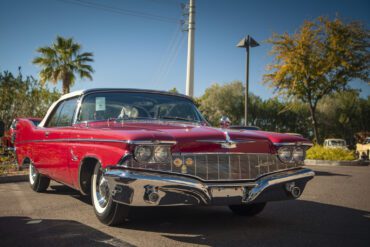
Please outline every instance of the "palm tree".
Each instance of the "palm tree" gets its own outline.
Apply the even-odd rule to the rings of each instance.
[[[76,77],[76,73],[81,79],[86,78],[92,80],[92,75],[93,69],[88,63],[93,61],[93,53],[89,52],[80,53],[81,51],[81,45],[74,42],[72,38],[64,38],[57,35],[56,41],[50,46],[41,47],[36,50],[40,53],[39,57],[34,58],[33,63],[39,65],[42,69],[39,74],[41,83],[45,83],[49,81],[56,85],[58,81],[62,81],[63,91],[64,94],[69,93],[70,87],[74,84]]]

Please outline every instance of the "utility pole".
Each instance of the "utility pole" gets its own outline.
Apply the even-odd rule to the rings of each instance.
[[[237,47],[242,48],[246,48],[246,76],[245,95],[245,100],[244,119],[244,126],[247,126],[248,124],[248,108],[249,80],[249,61],[250,51],[250,47],[255,47],[260,45],[249,35],[246,36],[248,37],[243,38],[237,45]]]
[[[192,97],[193,97],[194,91],[194,45],[195,23],[195,0],[189,0],[188,13],[189,14],[188,21],[188,42],[187,63],[186,84],[186,95]]]

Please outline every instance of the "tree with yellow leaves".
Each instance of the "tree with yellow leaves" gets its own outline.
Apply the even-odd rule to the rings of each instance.
[[[320,17],[312,21],[306,21],[295,34],[275,34],[267,41],[273,45],[273,47],[270,53],[274,58],[274,62],[268,66],[268,73],[264,75],[264,82],[275,88],[279,93],[291,98],[297,99],[309,105],[315,141],[319,142],[318,125],[316,115],[317,103],[325,96],[334,92],[346,90],[350,81],[354,79],[359,79],[369,83],[369,73],[370,58],[369,49],[370,45],[369,41],[370,33],[360,22],[354,21],[346,23],[338,18],[331,20],[325,17]]]

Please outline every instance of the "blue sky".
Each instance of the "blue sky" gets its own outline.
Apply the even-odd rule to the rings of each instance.
[[[175,87],[181,92],[185,91],[187,33],[181,32],[176,21],[182,18],[180,3],[187,0],[12,0],[0,0],[0,70],[17,71],[18,66],[22,67],[23,74],[37,77],[39,69],[30,62],[37,55],[35,51],[37,47],[51,44],[57,35],[72,37],[83,46],[83,51],[90,51],[94,53],[94,68],[93,81],[78,80],[72,90],[96,87],[120,87],[168,90]],[[271,45],[263,42],[275,32],[279,33],[286,32],[291,33],[297,30],[305,19],[312,19],[321,15],[333,17],[337,14],[347,20],[362,20],[369,28],[370,20],[370,1],[350,0],[301,1],[282,0],[258,1],[236,0],[196,0],[195,65],[195,96],[203,95],[205,89],[215,82],[224,83],[236,80],[244,80],[245,70],[245,52],[235,45],[246,33],[251,35],[262,45],[251,50],[251,60],[250,91],[265,99],[271,97],[273,92],[261,83],[266,66],[271,60],[268,54]],[[362,89],[362,96],[370,95],[370,87],[360,82],[352,82],[351,86]],[[137,12],[166,17],[164,22],[137,16]],[[85,7],[86,2],[108,6],[110,7]]]

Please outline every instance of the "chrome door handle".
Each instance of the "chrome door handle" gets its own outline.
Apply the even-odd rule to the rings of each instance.
[[[48,137],[50,133],[51,132],[45,132],[45,136]]]

